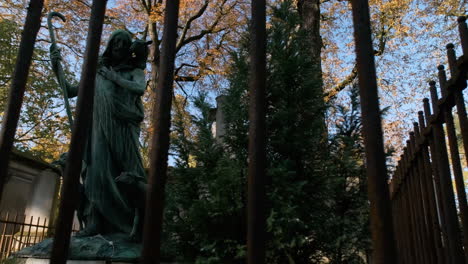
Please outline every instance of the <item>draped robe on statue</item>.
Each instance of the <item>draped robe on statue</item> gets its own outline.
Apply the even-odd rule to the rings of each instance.
[[[119,78],[118,82],[109,80],[100,74],[96,76],[92,126],[89,132],[86,153],[84,159],[85,167],[83,171],[84,185],[84,192],[86,199],[84,206],[84,213],[86,221],[86,228],[94,227],[93,233],[131,233],[135,212],[129,201],[133,197],[126,197],[116,184],[115,179],[124,172],[128,172],[146,182],[146,177],[139,149],[140,124],[143,119],[143,106],[140,98],[146,86],[145,78],[143,70],[132,65],[122,64],[113,67]],[[112,34],[108,46],[101,59],[100,67],[107,67],[105,55],[109,55],[113,38],[119,36],[131,39],[129,34],[121,29]],[[74,88],[69,87],[70,93],[75,94]]]

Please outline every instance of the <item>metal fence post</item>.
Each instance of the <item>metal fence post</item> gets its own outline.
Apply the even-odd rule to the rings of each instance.
[[[466,56],[468,56],[468,30],[466,22],[466,16],[460,16],[457,21],[458,21],[459,34],[460,34],[461,41],[463,53]]]
[[[452,111],[452,107],[447,107],[442,110],[444,115],[444,119],[446,124],[446,131],[448,139],[449,145],[451,166],[455,182],[457,196],[462,225],[463,244],[466,249],[468,246],[468,206],[466,198],[465,186],[463,176],[463,172],[460,159],[457,138]],[[439,81],[440,87],[443,97],[445,97],[448,95],[446,75],[443,65],[439,65],[438,68]],[[465,253],[465,260],[468,264],[468,255]]]
[[[425,245],[428,258],[430,263],[436,263],[437,256],[436,255],[436,249],[434,245],[434,236],[431,224],[432,222],[429,205],[429,199],[426,181],[426,173],[424,165],[423,157],[424,151],[424,145],[419,144],[421,139],[419,125],[416,121],[414,124],[414,135],[413,139],[417,153],[416,154],[416,164],[414,164],[418,166],[418,185],[420,192],[420,202],[422,207],[423,213],[421,216],[423,220],[424,229],[425,235]],[[418,149],[418,145],[421,147]]]
[[[380,114],[374,57],[374,50],[372,44],[368,0],[351,0],[352,8],[355,40],[356,46],[357,64],[360,92],[362,114],[363,132],[365,147],[368,183],[368,189],[369,199],[371,203],[371,230],[374,250],[373,257],[374,263],[379,264],[390,263],[394,264],[397,260],[389,194],[387,186],[387,173]]]
[[[155,122],[155,133],[153,136],[151,144],[151,159],[146,207],[145,212],[145,220],[143,237],[142,262],[148,264],[160,263],[160,251],[165,195],[164,195],[167,176],[167,162],[168,158],[172,97],[172,93],[174,78],[174,67],[176,52],[176,46],[178,22],[179,4],[179,0],[166,1],[164,25],[164,33],[162,43],[162,51],[160,59],[159,79],[157,83],[156,102],[153,111],[152,117]]]
[[[433,170],[431,164],[428,147],[430,141],[429,138],[422,148],[423,156],[423,161],[425,172],[425,182],[427,194],[427,198],[430,215],[429,214],[431,232],[433,237],[433,242],[436,252],[438,263],[443,263],[444,256],[443,254],[441,241],[440,234],[440,229],[437,212],[436,197],[434,189],[432,176]],[[425,123],[424,114],[421,110],[418,113],[418,118],[420,126],[421,135],[426,127]]]
[[[21,40],[16,62],[9,94],[8,101],[0,134],[0,199],[2,196],[3,188],[7,177],[10,155],[19,118],[31,62],[36,39],[41,23],[41,13],[43,8],[44,0],[31,0],[29,4],[25,25],[21,35]]]
[[[247,262],[250,264],[261,264],[265,263],[265,232],[266,234],[265,203],[266,153],[265,104],[266,70],[266,4],[265,0],[252,0],[252,24],[251,31],[250,76],[249,135],[249,151],[248,174],[248,215],[247,248]]]
[[[77,107],[75,121],[72,131],[72,135],[69,152],[65,169],[62,196],[60,203],[59,210],[50,263],[53,264],[65,264],[68,256],[68,250],[70,242],[74,212],[78,195],[78,188],[84,150],[88,129],[91,124],[94,96],[95,80],[98,61],[100,43],[107,0],[93,0],[91,10],[91,14],[84,61],[82,68],[82,74],[79,86]]]
[[[445,135],[441,121],[436,121],[433,125],[435,152],[434,150],[435,157],[438,163],[439,174],[442,205],[444,209],[444,213],[446,229],[448,249],[451,260],[451,263],[455,264],[463,263],[464,261],[459,232],[458,222],[451,178],[450,171],[450,167],[445,139]],[[438,100],[435,82],[431,81],[430,86],[434,115],[439,115],[440,110],[444,111],[444,109],[440,109],[438,105]]]

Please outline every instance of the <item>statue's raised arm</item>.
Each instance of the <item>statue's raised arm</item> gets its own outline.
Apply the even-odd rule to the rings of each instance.
[[[56,76],[58,81],[61,86],[64,85],[62,88],[67,90],[67,97],[70,98],[76,97],[78,92],[78,87],[77,85],[73,85],[71,84],[66,80],[64,72],[61,64],[62,58],[60,50],[56,44],[57,43],[53,43],[50,47],[50,56],[52,67],[53,70]]]
[[[65,17],[61,14],[57,12],[50,12],[47,18],[47,21],[52,44],[50,48],[52,67],[55,74],[58,80],[59,84],[62,89],[64,97],[65,106],[67,114],[69,121],[70,129],[73,125],[73,120],[71,111],[68,99],[70,97],[75,97],[77,94],[77,87],[71,85],[66,81],[64,72],[60,62],[62,59],[60,52],[57,46],[54,32],[52,24],[52,17],[58,17],[64,22],[66,21]]]

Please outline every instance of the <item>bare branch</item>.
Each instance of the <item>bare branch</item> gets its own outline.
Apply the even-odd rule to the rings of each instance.
[[[205,1],[203,5],[198,11],[197,13],[188,19],[182,31],[181,36],[178,41],[176,45],[176,47],[180,47],[184,41],[186,37],[186,35],[188,31],[191,27],[192,22],[199,18],[203,15],[206,10],[210,1],[206,0]]]
[[[178,82],[193,82],[197,81],[202,77],[199,75],[196,75],[192,76],[175,76],[175,81]]]
[[[145,0],[140,0],[139,2],[141,3],[142,7],[146,10],[147,14],[150,14],[151,10],[151,9],[148,5]]]
[[[189,37],[185,39],[181,39],[177,46],[177,52],[185,45],[186,45],[194,41],[200,40],[201,39],[208,34],[213,34],[218,33],[226,29],[222,28],[224,29],[216,29],[223,16],[224,16],[234,8],[237,4],[237,2],[234,3],[230,6],[224,11],[223,12],[222,7],[226,4],[227,0],[225,0],[219,5],[221,6],[218,14],[211,25],[206,29],[201,31],[199,34]]]
[[[175,71],[175,76],[177,76],[179,72],[183,67],[187,67],[198,68],[198,67],[199,66],[185,63],[182,63]]]
[[[176,81],[177,86],[178,86],[185,95],[185,98],[183,106],[184,108],[186,105],[187,99],[189,96],[188,94],[180,83],[181,82]],[[175,96],[174,97],[175,99]]]
[[[91,8],[91,6],[87,3],[86,2],[81,0],[77,0],[78,2],[84,5],[89,8]]]
[[[337,85],[331,89],[325,94],[324,99],[325,102],[328,102],[334,98],[357,78],[357,65],[354,66],[350,74],[342,81]],[[380,30],[377,34],[378,40],[378,46],[376,50],[374,50],[374,56],[380,56],[384,53],[388,39],[387,34],[392,27],[385,28],[385,24],[383,20],[385,14],[382,14],[381,19],[381,25]]]
[[[75,48],[71,46],[67,43],[62,41],[57,40],[56,43],[64,46],[71,50],[74,54],[80,58],[82,58],[84,57],[82,53],[81,55]],[[51,43],[51,41],[47,39],[38,38],[36,41],[37,42],[42,42]]]

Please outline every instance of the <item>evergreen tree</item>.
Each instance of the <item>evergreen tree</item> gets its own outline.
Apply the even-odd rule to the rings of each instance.
[[[322,97],[321,81],[313,78],[316,65],[308,56],[305,32],[300,26],[300,18],[291,0],[286,0],[273,7],[269,21],[267,52],[267,173],[268,177],[267,196],[268,203],[267,226],[267,263],[323,263],[327,259],[336,263],[360,263],[359,254],[367,245],[367,210],[365,180],[363,176],[362,151],[356,96],[353,97],[352,111],[341,107],[343,121],[339,123],[336,134],[330,135],[330,145],[323,144],[323,119],[325,108]],[[220,144],[213,138],[209,113],[211,109],[203,93],[193,101],[199,115],[192,116],[195,138],[188,140],[181,122],[174,122],[173,150],[179,155],[176,168],[172,169],[171,182],[168,186],[168,207],[166,218],[172,247],[183,253],[182,260],[195,260],[199,263],[245,263],[247,158],[248,132],[248,82],[249,78],[248,55],[248,38],[233,55],[229,78],[230,86],[225,92],[226,100],[223,110],[225,114],[226,132]],[[193,167],[188,165],[189,157],[193,157]]]
[[[318,238],[324,245],[322,250],[332,264],[353,264],[364,263],[370,246],[369,219],[369,203],[367,197],[367,181],[364,163],[364,149],[361,131],[360,107],[358,95],[358,87],[354,84],[351,88],[347,102],[335,106],[337,112],[334,130],[330,140],[330,165],[327,172],[330,179],[329,185],[331,189],[329,200],[330,202],[327,207],[329,217],[329,221],[325,221]]]
[[[170,237],[166,247],[168,252],[180,260],[195,260],[199,263],[242,263],[245,252],[244,243],[245,226],[244,222],[245,216],[244,182],[245,177],[244,166],[240,166],[223,151],[220,144],[216,142],[211,131],[212,125],[210,114],[212,107],[207,101],[206,95],[202,93],[194,99],[193,104],[198,114],[191,117],[195,135],[193,140],[188,140],[177,114],[174,120],[174,131],[173,150],[177,152],[178,157],[175,168],[171,172],[171,180],[167,190],[168,194],[166,216],[166,223],[168,231]],[[188,159],[193,159],[193,167],[188,164]]]

